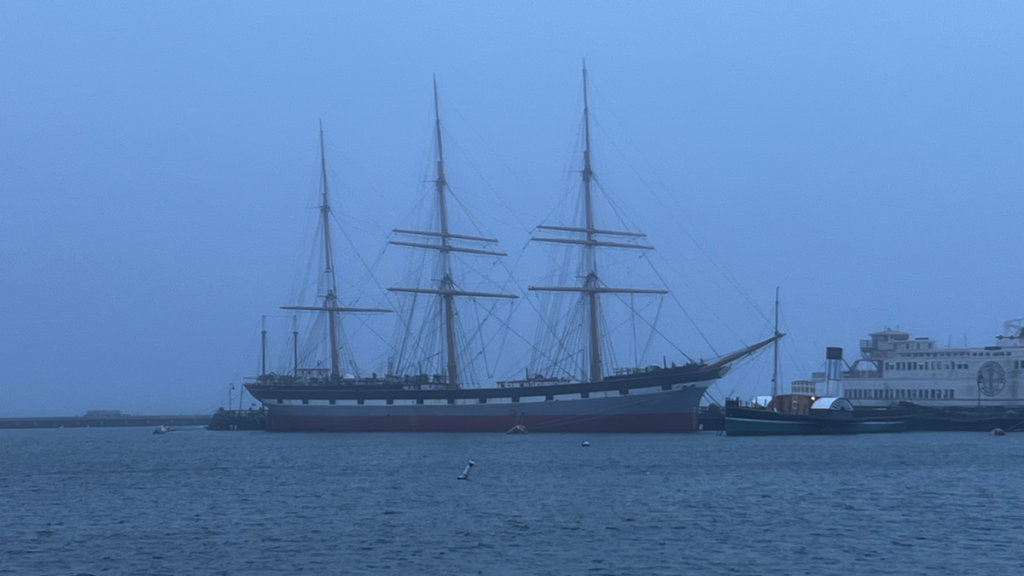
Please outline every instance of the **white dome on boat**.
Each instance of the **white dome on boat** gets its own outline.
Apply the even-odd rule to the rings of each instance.
[[[853,406],[851,402],[845,398],[839,397],[823,397],[815,400],[811,407],[811,410],[840,410],[853,411]]]

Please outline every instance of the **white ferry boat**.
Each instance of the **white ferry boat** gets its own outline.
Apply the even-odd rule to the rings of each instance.
[[[1004,322],[1004,334],[996,338],[996,345],[980,347],[940,348],[932,338],[912,337],[909,333],[887,328],[860,342],[861,356],[842,375],[843,395],[858,407],[886,407],[903,401],[929,407],[969,407],[1024,406],[1024,318]]]

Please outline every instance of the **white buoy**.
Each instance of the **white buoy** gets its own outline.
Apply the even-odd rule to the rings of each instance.
[[[583,441],[582,443],[582,447],[589,447],[590,445],[589,441]]]
[[[465,468],[463,472],[457,479],[460,480],[468,480],[471,469],[475,464],[475,461],[470,460]]]

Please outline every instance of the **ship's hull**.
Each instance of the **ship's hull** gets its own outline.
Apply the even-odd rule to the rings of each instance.
[[[504,432],[521,423],[529,432],[688,432],[698,430],[698,406],[705,390],[725,369],[667,369],[645,374],[593,383],[451,390],[374,390],[357,387],[273,386],[247,385],[248,390],[267,407],[266,430],[271,431],[373,431]]]
[[[692,386],[676,390],[614,397],[510,403],[435,405],[361,405],[270,404],[266,426],[269,431],[371,431],[504,432],[520,423],[531,433],[538,432],[690,432],[698,429],[697,408],[706,386]]]
[[[725,428],[727,436],[803,435],[885,433],[908,431],[909,426],[906,418],[836,418],[803,414],[793,414],[777,412],[761,409],[726,407]]]

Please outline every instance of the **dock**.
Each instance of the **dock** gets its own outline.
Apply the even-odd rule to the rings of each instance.
[[[101,427],[141,427],[172,426],[205,426],[211,422],[211,415],[111,415],[107,416],[36,417],[14,418],[0,418],[0,429],[76,428]]]

